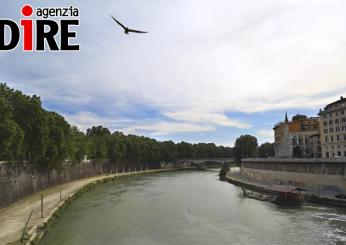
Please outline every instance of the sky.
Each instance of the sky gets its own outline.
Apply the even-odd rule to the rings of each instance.
[[[20,8],[25,3],[29,3],[34,7],[74,6],[80,8],[80,25],[77,29],[77,38],[72,41],[81,44],[80,52],[23,52],[21,48],[7,52],[0,52],[0,81],[27,94],[40,95],[44,108],[61,113],[69,122],[84,131],[94,125],[102,125],[114,131],[147,136],[162,140],[197,142],[213,142],[218,145],[233,146],[236,138],[243,134],[251,134],[258,138],[259,143],[273,142],[273,125],[284,119],[285,113],[290,117],[298,113],[316,116],[320,108],[346,95],[346,0],[198,0],[159,0],[41,1],[25,1],[1,0],[0,18],[20,19]],[[125,35],[119,26],[111,19],[110,14],[131,28],[148,31],[150,33]]]

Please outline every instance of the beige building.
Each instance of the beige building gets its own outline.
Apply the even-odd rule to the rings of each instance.
[[[275,140],[274,144],[275,156],[281,158],[306,157],[321,157],[320,135],[319,124],[319,117],[308,117],[304,115],[300,115],[298,114],[292,117],[292,121],[288,121],[287,114],[286,115],[285,121],[279,123],[274,126],[274,134]]]
[[[332,157],[346,157],[346,98],[341,97],[339,100],[327,105],[324,109],[319,111],[320,121],[321,144],[322,150],[322,156],[327,158]]]

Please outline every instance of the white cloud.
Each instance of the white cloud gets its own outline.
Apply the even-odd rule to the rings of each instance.
[[[228,116],[230,112],[260,112],[298,108],[319,108],[346,94],[346,59],[346,0],[265,0],[261,1],[251,0],[238,1],[230,0],[184,0],[168,1],[164,0],[150,1],[130,0],[92,2],[75,0],[70,3],[81,8],[81,23],[78,36],[82,49],[79,53],[39,53],[5,52],[0,57],[2,79],[29,93],[40,94],[45,100],[78,108],[79,113],[67,118],[83,128],[96,124],[106,124],[113,128],[137,132],[143,131],[155,134],[172,134],[182,132],[212,132],[218,126],[237,128],[256,128],[256,122],[247,122]],[[131,116],[125,115],[135,106],[147,106],[167,116],[167,120],[148,117],[143,121],[133,122]],[[131,27],[149,30],[147,35],[124,35],[110,17],[109,12]],[[7,0],[7,9],[0,8],[0,15],[4,18],[19,18],[20,2]],[[93,109],[87,114],[84,110],[103,98],[102,106],[105,117]],[[54,0],[28,1],[42,6],[56,5]],[[132,122],[124,126],[122,120],[128,120]]]
[[[92,126],[95,126],[100,125],[108,127],[111,131],[115,131],[116,130],[120,127],[125,124],[128,124],[133,122],[133,120],[126,118],[122,118],[120,119],[115,117],[111,117],[99,116],[95,113],[89,112],[80,112],[74,115],[64,114],[64,116],[70,124],[78,126],[79,129],[85,132],[86,130]]]
[[[126,133],[139,134],[147,134],[156,136],[163,135],[170,135],[180,133],[194,133],[198,132],[198,133],[214,131],[215,129],[213,126],[182,122],[175,122],[159,121],[157,122],[137,122],[127,127],[120,130]]]
[[[166,115],[166,116],[175,120],[179,120],[184,121],[205,124],[210,124],[215,125],[232,127],[241,128],[250,128],[251,126],[249,123],[243,122],[239,120],[232,119],[221,113],[208,112],[202,111],[178,111],[176,112],[167,112],[163,114]]]
[[[125,133],[126,134],[138,134],[143,135],[147,134],[155,136],[162,135],[169,135],[179,133],[197,133],[214,131],[215,129],[213,126],[209,125],[195,123],[183,122],[156,121],[150,120],[134,120],[125,118],[119,119],[113,116],[101,117],[94,113],[86,112],[81,112],[75,115],[65,115],[66,119],[73,125],[77,125],[81,130],[85,132],[89,127],[96,125],[102,125],[108,127],[112,132],[117,130]]]
[[[261,144],[267,142],[274,142],[274,131],[271,129],[260,129],[256,131],[256,135],[261,137],[257,137],[259,138],[259,144]]]

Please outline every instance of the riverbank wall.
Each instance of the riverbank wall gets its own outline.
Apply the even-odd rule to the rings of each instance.
[[[271,185],[272,184],[258,181],[255,181],[251,179],[249,179],[241,175],[240,172],[229,172],[225,178],[225,181],[235,185],[240,186],[243,188],[251,190],[262,193],[271,194],[275,194],[269,189]],[[335,198],[333,195],[326,195],[326,193],[312,192],[303,192],[304,200],[311,203],[317,204],[334,206],[346,208],[346,200],[342,199]]]
[[[248,159],[243,159],[241,165],[241,175],[253,180],[268,183],[286,185],[292,185],[308,189],[312,191],[338,193],[346,193],[346,159],[311,159],[307,158],[303,159],[283,159],[269,158],[265,159],[257,158],[250,158]]]
[[[118,171],[121,172],[135,171],[135,167],[121,164],[116,164],[109,160],[103,160],[71,161],[65,163],[63,168],[58,169],[54,169],[48,172],[42,172],[31,169],[24,165],[18,165],[0,164],[0,208],[3,208],[30,195],[53,186],[59,185],[65,183],[84,178],[114,173]],[[142,166],[143,171],[148,166]],[[136,171],[140,171],[139,167]]]

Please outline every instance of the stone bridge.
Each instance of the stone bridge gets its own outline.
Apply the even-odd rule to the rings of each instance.
[[[235,160],[234,158],[188,158],[184,159],[181,159],[176,161],[175,163],[176,167],[192,167],[203,168],[217,166],[221,166],[226,163],[233,165],[236,165]]]

